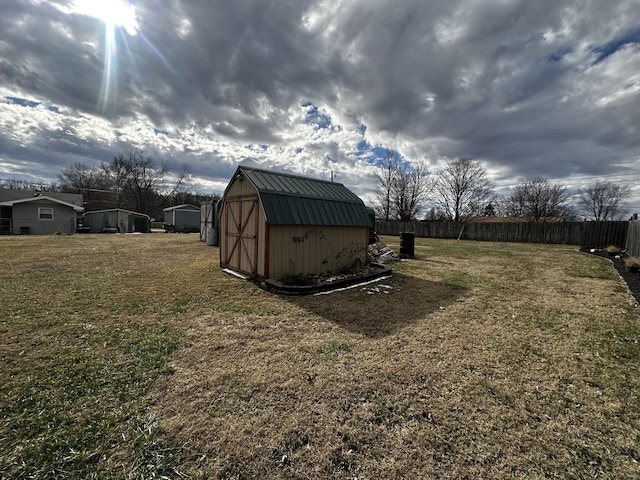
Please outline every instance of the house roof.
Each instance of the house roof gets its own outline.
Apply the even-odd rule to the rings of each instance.
[[[40,196],[44,196],[55,199],[81,207],[83,206],[83,195],[79,194],[56,192],[36,192],[31,190],[9,189],[0,188],[0,202],[6,202],[36,197]]]
[[[240,166],[234,176],[234,180],[248,179],[258,192],[268,224],[358,226],[369,227],[371,223],[364,204],[360,198],[340,183],[300,176]]]
[[[200,208],[196,206],[189,204],[181,204],[183,205],[179,205],[170,207],[163,209],[164,212],[181,209],[179,210],[195,210],[200,211]]]
[[[0,201],[0,205],[13,207],[16,204],[21,204],[26,203],[46,201],[69,207],[73,209],[77,212],[85,211],[83,207],[54,198],[47,196],[41,195],[39,196],[19,199],[1,202]]]
[[[93,210],[91,211],[85,212],[85,216],[92,214],[104,213],[115,212],[123,212],[128,214],[146,218],[150,219],[149,215],[143,213],[130,211],[125,209],[114,208],[114,209]]]

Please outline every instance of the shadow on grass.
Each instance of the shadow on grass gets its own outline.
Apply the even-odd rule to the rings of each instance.
[[[431,258],[424,257],[424,258],[420,256],[416,256],[416,259],[419,260],[430,263],[433,263],[441,265],[455,265],[455,263],[454,262],[439,260],[435,260]]]
[[[390,278],[366,286],[356,287],[350,290],[323,295],[299,297],[288,297],[289,301],[302,308],[352,332],[375,338],[388,335],[418,321],[426,319],[428,316],[445,308],[454,301],[468,292],[466,288],[456,285],[434,282],[401,274],[395,274]]]

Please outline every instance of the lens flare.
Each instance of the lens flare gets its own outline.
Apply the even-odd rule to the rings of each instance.
[[[74,12],[100,19],[104,23],[105,33],[105,45],[103,75],[101,88],[100,105],[101,110],[105,112],[108,106],[115,103],[117,95],[116,89],[117,67],[117,46],[116,31],[125,30],[129,36],[136,36],[139,26],[134,5],[125,0],[76,0],[73,6]],[[122,39],[126,42],[124,34]]]
[[[113,30],[117,27],[122,28],[131,36],[136,35],[139,28],[135,6],[126,0],[76,0],[73,5],[72,9],[74,12],[94,17],[104,22],[107,29]]]

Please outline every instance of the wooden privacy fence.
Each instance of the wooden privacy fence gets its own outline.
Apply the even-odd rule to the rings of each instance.
[[[640,220],[633,220],[629,222],[629,225],[626,242],[626,250],[628,255],[635,256],[640,256]]]
[[[387,235],[399,235],[403,232],[413,232],[417,237],[503,242],[517,242],[580,245],[583,249],[592,248],[603,248],[609,245],[625,246],[630,222],[624,221],[596,222],[525,222],[519,223],[503,222],[459,222],[443,221],[409,222],[376,220],[376,230],[378,234]]]

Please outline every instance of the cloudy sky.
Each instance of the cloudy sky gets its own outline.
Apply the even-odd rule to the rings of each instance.
[[[0,178],[53,182],[61,171],[77,161],[93,167],[135,147],[176,170],[188,165],[192,190],[220,194],[240,162],[270,169],[336,179],[366,199],[371,201],[376,165],[388,147],[410,162],[427,161],[435,173],[442,162],[464,156],[480,160],[502,192],[524,177],[541,176],[572,187],[602,179],[634,186],[640,181],[640,0],[172,0],[0,0]],[[632,204],[640,211],[640,198]]]

